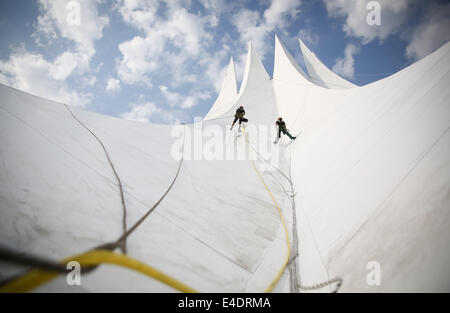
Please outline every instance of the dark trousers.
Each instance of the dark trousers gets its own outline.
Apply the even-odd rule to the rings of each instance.
[[[243,122],[248,122],[248,121],[246,118],[242,117],[238,118],[240,117],[235,117],[234,121],[233,122],[233,126],[237,121],[238,120],[239,120],[239,124],[241,124]]]
[[[286,128],[280,128],[279,126],[278,134],[278,138],[282,137],[281,136],[281,132],[283,132],[283,134],[288,136],[290,139],[294,139],[293,137]]]

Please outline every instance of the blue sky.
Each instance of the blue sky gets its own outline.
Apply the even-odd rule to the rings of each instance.
[[[77,106],[103,114],[144,122],[169,123],[192,121],[195,116],[204,116],[215,100],[231,56],[235,60],[238,83],[242,80],[248,40],[252,41],[269,74],[273,72],[274,33],[276,33],[304,69],[303,61],[297,38],[301,38],[329,68],[358,85],[364,85],[385,77],[406,67],[438,48],[450,39],[450,5],[448,1],[394,0],[379,0],[382,25],[367,25],[367,0],[279,0],[241,1],[207,0],[166,1],[122,0],[109,1],[99,0],[16,0],[0,2],[0,83],[8,85],[47,98]]]

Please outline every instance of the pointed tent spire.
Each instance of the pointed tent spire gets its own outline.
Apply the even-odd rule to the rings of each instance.
[[[315,83],[311,82],[306,74],[295,61],[291,54],[287,50],[277,36],[275,36],[275,48],[274,71],[273,85],[277,108],[280,115],[287,121],[288,125],[294,125],[298,120],[298,116],[303,115],[309,103],[308,98],[309,91],[307,86],[315,86]]]
[[[275,44],[274,67],[274,71],[273,78],[276,79],[287,82],[298,83],[309,83],[308,76],[303,70],[297,63],[293,57],[285,47],[276,34],[275,35]]]
[[[232,107],[234,100],[238,94],[237,89],[234,61],[232,56],[227,69],[226,74],[221,87],[218,97],[207,114],[204,119],[206,120],[213,119],[218,117],[222,114],[227,111]]]
[[[231,109],[226,112],[225,116],[233,116],[237,107],[243,105],[248,115],[249,119],[253,125],[272,125],[274,117],[278,115],[275,101],[275,97],[272,82],[253,46],[251,42],[248,45],[247,61],[244,74],[239,94]]]
[[[320,59],[305,45],[301,39],[299,39],[300,44],[301,48],[304,58],[307,69],[313,81],[322,86],[327,87],[331,89],[343,89],[357,87],[357,86],[341,77],[332,71],[320,61]]]
[[[262,79],[269,81],[271,80],[261,61],[255,50],[254,50],[252,42],[249,42],[248,48],[248,52],[247,57],[245,70],[242,83],[238,94],[242,94],[248,86],[250,84],[257,84]]]

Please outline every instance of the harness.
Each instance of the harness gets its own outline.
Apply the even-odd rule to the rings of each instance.
[[[286,125],[284,121],[277,121],[276,123],[279,127],[282,131],[283,130],[286,129]]]
[[[235,117],[240,119],[241,118],[245,115],[245,111],[242,109],[238,109],[236,112]]]

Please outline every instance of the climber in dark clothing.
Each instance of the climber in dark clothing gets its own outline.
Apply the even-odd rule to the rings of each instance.
[[[275,125],[276,124],[278,128],[278,135],[276,140],[275,143],[277,143],[281,136],[281,132],[283,132],[283,134],[287,135],[291,140],[295,140],[296,138],[291,135],[287,129],[286,124],[281,117],[276,121]]]
[[[235,118],[233,122],[230,130],[232,130],[234,126],[237,121],[238,120],[239,120],[239,124],[240,126],[242,122],[248,122],[248,121],[244,116],[246,113],[243,107],[244,106],[240,106],[236,111],[236,113],[234,117]]]

